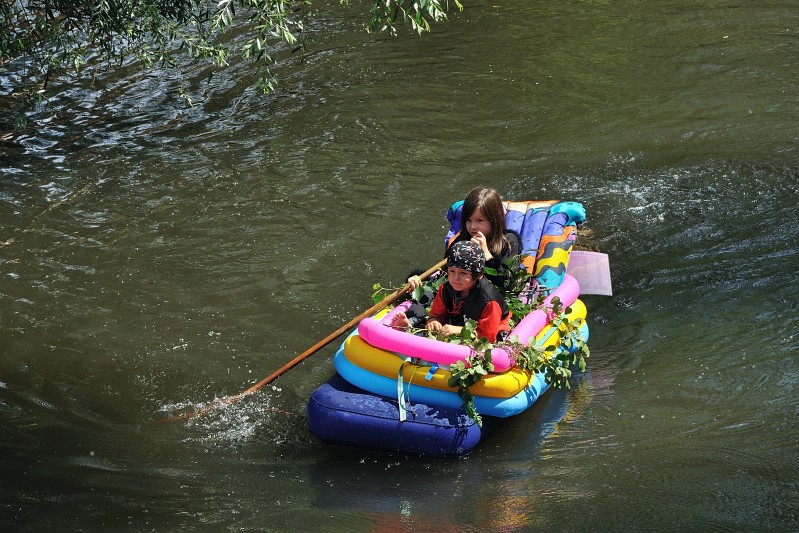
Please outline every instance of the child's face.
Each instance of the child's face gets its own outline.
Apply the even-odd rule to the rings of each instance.
[[[489,220],[484,215],[480,208],[476,208],[475,210],[466,221],[466,229],[470,236],[475,236],[477,232],[480,232],[487,237],[491,234],[492,226]]]
[[[478,278],[474,278],[470,271],[456,267],[448,266],[447,271],[448,281],[453,288],[458,292],[467,291],[473,288],[477,284]]]

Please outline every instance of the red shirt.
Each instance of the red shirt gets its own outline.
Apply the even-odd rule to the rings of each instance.
[[[497,299],[501,297],[485,278],[482,278],[475,287],[470,290],[466,298],[461,299],[448,283],[443,283],[439,288],[430,310],[430,319],[437,319],[440,323],[461,326],[469,319],[477,320],[477,326],[476,331],[478,338],[484,337],[490,342],[495,342],[499,331],[506,331],[510,330],[509,321],[512,314],[508,311],[503,318],[503,307]]]

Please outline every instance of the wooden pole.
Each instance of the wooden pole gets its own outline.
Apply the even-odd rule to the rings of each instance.
[[[244,391],[238,394],[209,402],[201,409],[174,417],[159,420],[163,422],[183,420],[198,417],[216,407],[235,404],[240,399],[256,392],[263,387],[270,383],[331,342],[365,318],[371,316],[398,299],[408,291],[409,283],[352,319],[334,331],[311,347],[288,362],[271,374]],[[446,264],[446,258],[433,266],[419,276],[422,280],[426,279]]]

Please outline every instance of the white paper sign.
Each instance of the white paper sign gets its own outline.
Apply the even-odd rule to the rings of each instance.
[[[607,254],[585,251],[572,251],[570,255],[569,262],[567,268],[567,273],[575,278],[579,282],[581,294],[612,295],[611,279],[610,274],[609,262]]]

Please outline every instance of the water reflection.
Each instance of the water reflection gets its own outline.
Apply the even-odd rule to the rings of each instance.
[[[591,409],[594,396],[612,394],[613,374],[601,368],[588,374],[575,375],[570,390],[551,390],[528,411],[507,421],[477,450],[465,458],[439,460],[411,457],[400,454],[336,446],[325,446],[325,457],[315,462],[311,471],[315,507],[338,511],[358,511],[373,526],[395,531],[413,529],[444,531],[479,531],[483,530],[522,531],[530,527],[551,525],[550,512],[540,507],[541,488],[535,479],[543,461],[549,461],[559,454],[590,457],[599,442],[570,443],[565,450],[560,440],[578,426],[585,411]],[[559,493],[558,498],[569,497]]]

